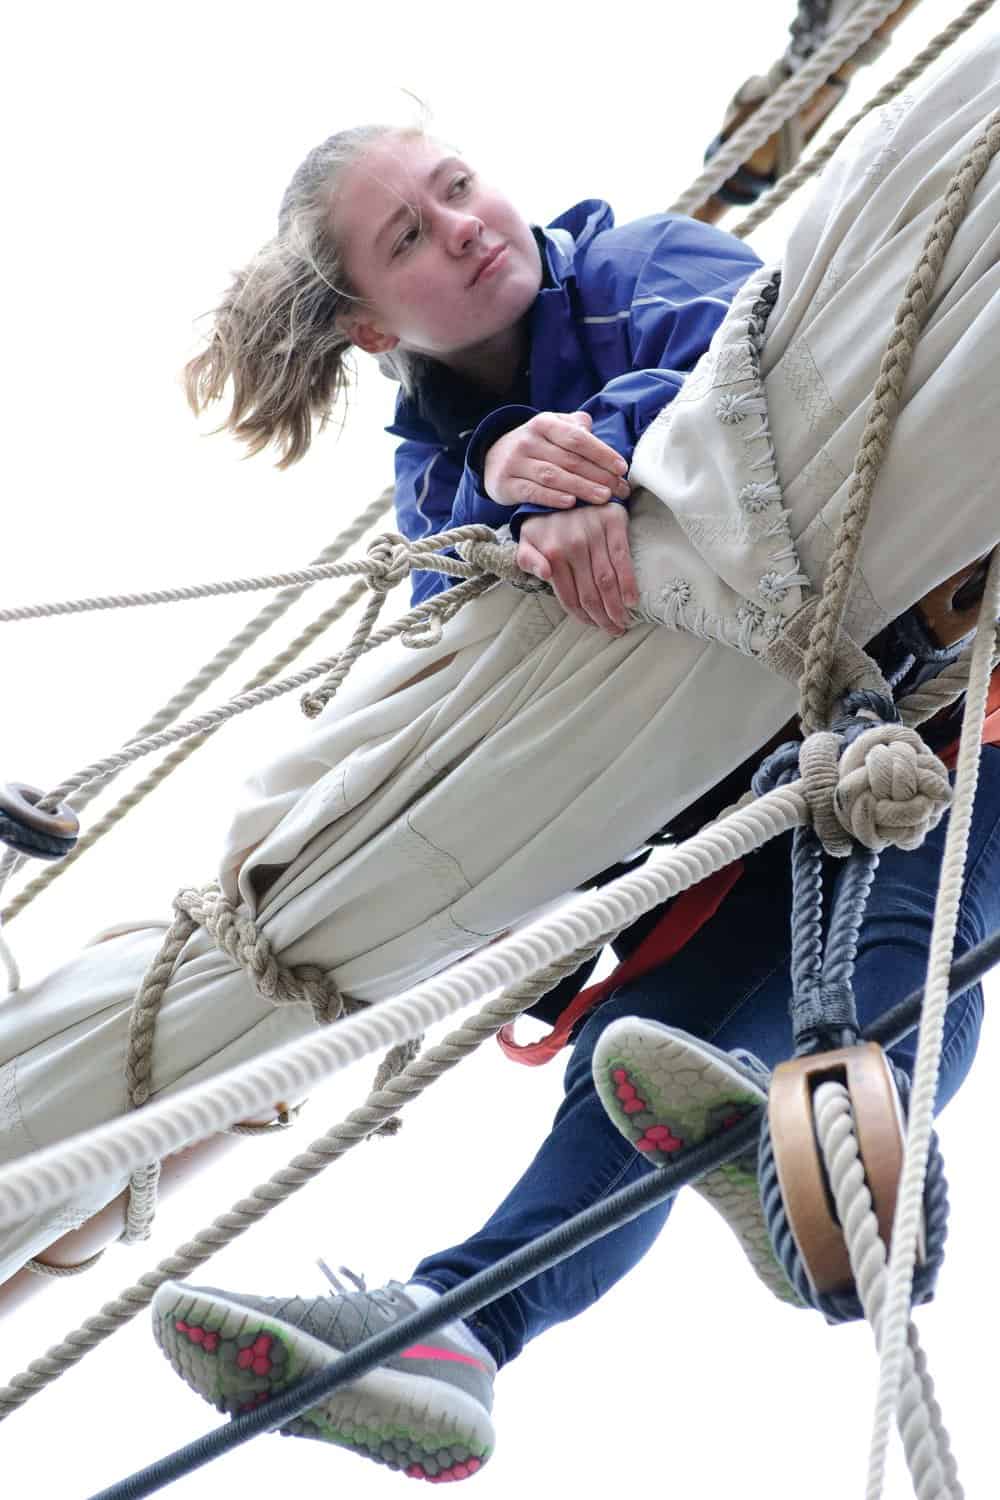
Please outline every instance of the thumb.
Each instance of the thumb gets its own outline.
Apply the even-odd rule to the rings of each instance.
[[[567,418],[578,422],[589,427],[592,426],[592,420],[591,414],[583,411],[576,411],[565,414]]]

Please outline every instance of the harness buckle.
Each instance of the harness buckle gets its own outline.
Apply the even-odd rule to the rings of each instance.
[[[873,1041],[843,1048],[794,1058],[778,1065],[773,1072],[768,1101],[769,1123],[774,1159],[790,1230],[813,1285],[820,1294],[854,1291],[855,1286],[843,1233],[836,1213],[814,1124],[812,1097],[823,1082],[841,1082],[849,1094],[860,1154],[882,1241],[889,1246],[904,1152],[905,1126],[893,1070],[882,1048]],[[925,1261],[925,1238],[922,1226],[918,1251],[919,1264]]]

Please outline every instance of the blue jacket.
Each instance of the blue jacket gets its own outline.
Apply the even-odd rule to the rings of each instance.
[[[616,227],[609,204],[590,198],[567,210],[544,229],[532,226],[542,257],[544,280],[530,312],[528,362],[505,401],[430,359],[417,362],[415,397],[400,392],[393,423],[385,430],[401,438],[395,461],[398,528],[411,539],[475,521],[497,527],[509,523],[515,536],[524,517],[541,507],[500,507],[483,491],[482,457],[496,439],[541,411],[588,411],[593,433],[631,463],[633,449],[648,424],[677,391],[709,343],[741,284],[762,263],[750,248],[726,232],[689,218],[659,213]],[[423,572],[413,575],[413,601],[418,602],[450,584],[443,574]]]

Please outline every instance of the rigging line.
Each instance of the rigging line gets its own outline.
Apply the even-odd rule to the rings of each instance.
[[[981,605],[960,741],[954,801],[950,810],[932,927],[926,989],[909,1105],[905,1150],[894,1221],[884,1305],[881,1321],[879,1385],[871,1439],[867,1495],[874,1500],[882,1493],[891,1419],[899,1406],[914,1268],[918,1251],[926,1176],[948,998],[948,985],[966,868],[973,808],[982,756],[982,731],[986,713],[995,622],[1000,602],[1000,549],[993,551]]]
[[[238,578],[137,593],[89,597],[0,609],[0,624],[89,612],[191,601],[263,590],[294,588],[297,594],[316,583],[335,578],[358,575],[365,571],[365,564],[360,560],[352,562],[330,562],[311,565],[302,569],[245,578]]]

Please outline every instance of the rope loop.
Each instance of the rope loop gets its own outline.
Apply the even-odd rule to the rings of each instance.
[[[443,638],[444,613],[427,613],[402,634],[401,639],[404,646],[410,649],[426,649],[436,647]]]

